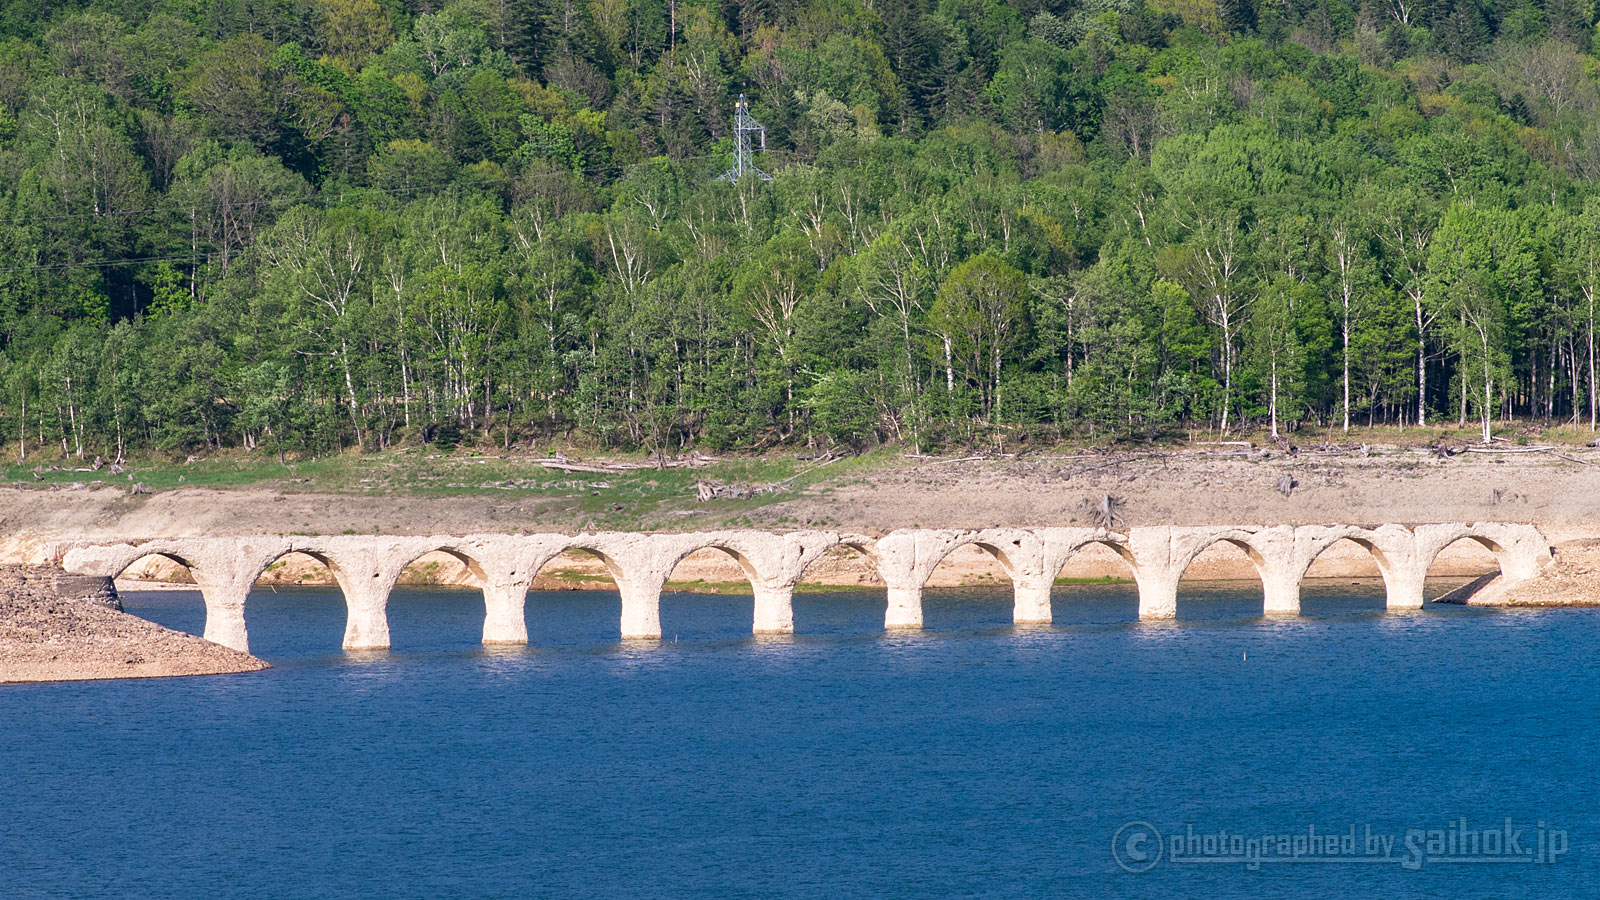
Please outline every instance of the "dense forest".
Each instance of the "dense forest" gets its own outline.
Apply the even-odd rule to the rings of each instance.
[[[419,443],[582,442],[655,451],[896,442],[915,448],[1064,439],[1147,440],[1168,434],[1448,423],[1488,431],[1507,417],[1592,430],[1596,419],[1595,296],[1600,287],[1600,45],[1589,0],[678,0],[66,0],[3,0],[0,18],[0,435],[13,458],[235,447],[302,454]],[[734,102],[742,92],[766,134],[756,173],[731,181]]]

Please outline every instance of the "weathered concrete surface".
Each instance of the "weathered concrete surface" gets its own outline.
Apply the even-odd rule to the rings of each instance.
[[[1093,543],[1110,547],[1128,562],[1138,587],[1140,617],[1158,619],[1175,617],[1178,584],[1188,566],[1208,547],[1223,541],[1244,551],[1262,578],[1265,614],[1297,615],[1301,582],[1314,559],[1335,543],[1348,539],[1372,554],[1385,580],[1390,608],[1420,607],[1428,568],[1446,545],[1472,539],[1492,551],[1500,564],[1502,589],[1532,579],[1551,559],[1548,543],[1532,525],[1499,523],[1446,523],[1425,525],[1179,526],[1134,527],[1123,533],[1085,528],[901,529],[879,538],[825,531],[783,533],[737,530],[676,534],[617,533],[398,537],[205,537],[108,544],[63,544],[52,549],[69,573],[112,578],[140,559],[157,554],[187,567],[206,601],[206,639],[243,651],[249,649],[244,607],[251,587],[267,567],[289,553],[305,553],[327,565],[348,604],[345,649],[384,649],[390,646],[386,604],[404,568],[427,553],[446,552],[465,563],[485,601],[484,643],[519,644],[529,641],[523,613],[527,590],[540,569],[562,552],[577,550],[599,558],[618,586],[621,633],[624,639],[660,639],[660,595],[675,566],[693,552],[714,547],[736,560],[751,583],[753,633],[793,632],[792,592],[808,566],[833,547],[849,546],[866,555],[886,584],[885,628],[922,627],[922,591],[934,569],[956,548],[972,545],[994,556],[1014,583],[1013,621],[1019,624],[1050,622],[1050,587],[1070,556]]]

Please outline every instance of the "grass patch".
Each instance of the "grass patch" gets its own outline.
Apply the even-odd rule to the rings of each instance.
[[[238,451],[190,461],[154,458],[132,460],[124,473],[112,475],[108,466],[90,472],[86,461],[71,459],[35,464],[8,464],[3,467],[5,480],[25,489],[101,486],[125,490],[140,482],[155,492],[191,487],[268,489],[284,493],[403,496],[421,499],[460,496],[503,497],[511,501],[546,501],[566,519],[581,519],[604,529],[635,530],[690,519],[700,527],[735,527],[752,523],[754,514],[815,484],[869,471],[897,458],[887,451],[838,460],[825,466],[789,455],[731,456],[700,468],[636,468],[602,472],[567,472],[547,468],[533,455],[494,455],[471,451],[443,453],[429,447],[372,454],[349,453],[281,464],[275,459]],[[783,490],[742,499],[720,499],[702,503],[696,501],[697,480],[753,485],[784,484]],[[614,453],[583,459],[583,463],[650,463],[644,454]],[[825,523],[794,522],[791,527],[823,527]]]
[[[1131,578],[1108,576],[1100,576],[1098,577],[1060,577],[1054,580],[1053,585],[1092,585],[1115,584],[1133,584],[1135,580]]]

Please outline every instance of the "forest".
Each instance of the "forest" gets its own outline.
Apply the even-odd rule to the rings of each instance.
[[[447,0],[2,0],[0,15],[0,438],[14,460],[233,449],[285,455],[550,442],[674,453],[690,448],[1015,446],[1028,441],[1148,441],[1178,435],[1342,433],[1353,427],[1447,425],[1487,437],[1510,422],[1593,432],[1597,418],[1596,293],[1600,288],[1600,40],[1589,0]],[[732,181],[734,103],[742,93],[761,126],[754,172]]]

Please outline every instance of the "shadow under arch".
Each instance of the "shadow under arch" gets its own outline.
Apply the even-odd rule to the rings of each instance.
[[[882,633],[884,613],[887,606],[886,586],[880,570],[875,550],[870,540],[847,538],[835,542],[802,569],[793,591],[791,630],[796,632],[830,634]]]
[[[254,643],[261,652],[271,653],[285,640],[313,641],[309,635],[314,633],[317,650],[323,649],[321,634],[330,634],[334,648],[342,645],[349,618],[349,596],[348,579],[340,567],[321,551],[314,549],[290,548],[278,553],[264,562],[249,581],[244,600],[244,614]],[[301,570],[298,578],[288,579],[271,573],[298,568],[297,558],[311,561],[326,572],[326,577],[317,578],[314,572]]]
[[[1425,603],[1443,600],[1454,603],[1466,603],[1478,591],[1504,574],[1507,549],[1487,536],[1468,532],[1440,545],[1424,567],[1423,596]],[[1455,548],[1467,548],[1467,553],[1450,552]]]
[[[1203,598],[1214,613],[1200,618],[1227,617],[1244,613],[1252,606],[1255,615],[1265,615],[1267,606],[1268,562],[1245,536],[1223,534],[1207,539],[1194,548],[1178,569],[1176,599],[1179,618],[1188,618],[1182,614],[1186,605],[1190,605]],[[1243,586],[1249,579],[1231,578],[1200,579],[1189,575],[1197,562],[1215,562],[1218,558],[1237,557],[1224,548],[1240,551],[1250,564],[1256,576],[1256,583],[1260,589],[1258,600],[1248,601],[1241,598],[1241,591],[1248,592]],[[1197,589],[1195,582],[1203,580],[1210,582],[1205,587]],[[1212,560],[1201,559],[1210,555]]]
[[[1345,600],[1349,605],[1381,609],[1387,606],[1387,594],[1391,591],[1395,577],[1395,565],[1375,541],[1359,534],[1347,534],[1334,537],[1315,549],[1299,576],[1302,612],[1306,606],[1326,602],[1340,602],[1333,598],[1350,596],[1349,586],[1362,584],[1359,579],[1370,579],[1376,573],[1383,588],[1382,594],[1370,602]],[[1331,550],[1337,558],[1337,550],[1344,546],[1352,546],[1360,549],[1363,553],[1350,555],[1368,565],[1355,564],[1360,571],[1350,571],[1350,564],[1341,565],[1328,558]]]
[[[171,629],[199,636],[204,636],[208,620],[208,611],[196,567],[179,553],[170,551],[152,551],[132,558],[112,576],[125,612]],[[153,574],[150,563],[158,560],[177,566],[187,577],[188,581],[176,581],[169,578],[142,578],[137,576]]]
[[[1125,543],[1109,538],[1093,537],[1074,545],[1050,575],[1052,622],[1070,621],[1084,613],[1077,608],[1086,600],[1105,605],[1102,611],[1090,615],[1097,620],[1104,618],[1116,621],[1136,621],[1139,617],[1138,572],[1135,554]]]

